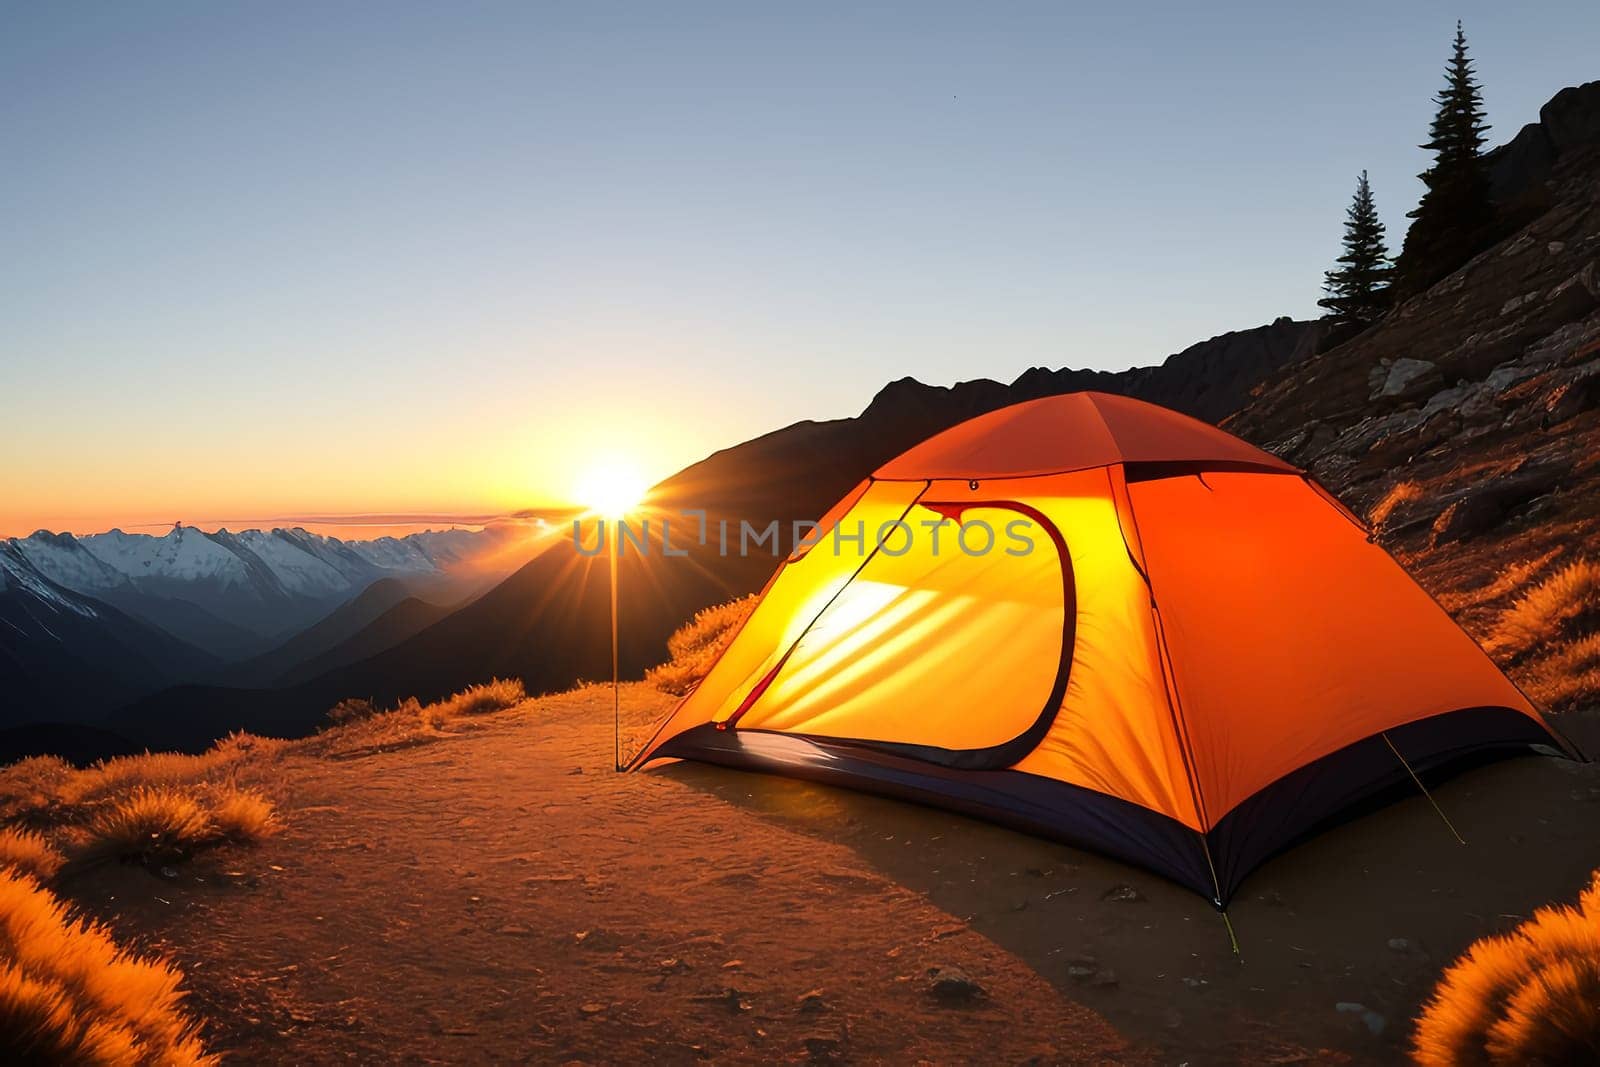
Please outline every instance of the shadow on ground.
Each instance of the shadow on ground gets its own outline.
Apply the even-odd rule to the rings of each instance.
[[[1198,894],[1106,858],[937,810],[789,779],[687,763],[669,764],[656,772],[785,825],[848,846],[866,861],[1017,956],[1059,989],[1101,1013],[1121,1031],[1191,1063],[1295,1062],[1337,1051],[1361,1062],[1402,1059],[1412,1018],[1442,968],[1474,938],[1510,927],[1547,901],[1574,898],[1600,860],[1594,825],[1600,814],[1600,766],[1530,756],[1476,768],[1437,786],[1433,794],[1469,843],[1460,846],[1423,796],[1409,797],[1318,835],[1266,864],[1245,883],[1228,910],[1242,953],[1234,955],[1222,917]]]

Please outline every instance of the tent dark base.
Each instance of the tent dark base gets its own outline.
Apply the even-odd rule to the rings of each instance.
[[[1506,708],[1469,708],[1420,720],[1359,741],[1297,770],[1239,804],[1206,835],[1149,809],[1078,786],[1014,770],[984,771],[945,767],[885,751],[868,742],[801,736],[760,730],[718,729],[711,723],[695,727],[661,745],[653,757],[681,758],[776,774],[866,791],[965,814],[1045,838],[1094,851],[1154,872],[1225,906],[1243,880],[1267,859],[1310,834],[1377,804],[1417,790],[1407,766],[1426,779],[1499,757],[1537,752],[1561,757],[1549,732],[1525,715]]]

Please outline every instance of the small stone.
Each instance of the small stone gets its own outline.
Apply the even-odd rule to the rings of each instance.
[[[1181,980],[1187,988],[1194,989],[1201,988],[1209,984],[1207,979],[1196,977],[1185,977]]]
[[[821,1013],[827,1009],[823,997],[823,990],[819,988],[807,991],[796,998],[799,1012],[809,1014]]]
[[[837,1038],[824,1035],[811,1035],[802,1039],[802,1045],[808,1058],[815,1061],[832,1062],[838,1057],[842,1049],[841,1042]]]
[[[928,969],[927,976],[930,980],[929,991],[936,999],[950,1003],[963,1003],[972,1001],[986,996],[986,990],[957,966],[936,966]]]
[[[1387,941],[1387,947],[1391,950],[1400,953],[1410,952],[1411,944],[1408,938],[1392,938]]]
[[[584,772],[582,766],[578,766],[573,768],[568,772],[569,776],[582,775]]]
[[[581,1005],[580,1010],[584,1015],[593,1016],[605,1011],[605,1005],[594,1002],[587,1002]]]
[[[1137,889],[1130,885],[1124,884],[1119,884],[1106,891],[1102,896],[1102,900],[1113,902],[1143,902],[1146,898]]]
[[[178,871],[174,868],[170,866],[162,866],[159,871],[160,877],[170,880],[178,878]]]

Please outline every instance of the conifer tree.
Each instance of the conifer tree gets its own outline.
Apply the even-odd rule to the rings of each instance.
[[[1389,284],[1391,272],[1385,240],[1385,228],[1378,216],[1366,171],[1359,176],[1352,203],[1348,210],[1343,243],[1344,252],[1337,260],[1339,266],[1325,274],[1325,297],[1317,303],[1329,312],[1325,317],[1338,326],[1365,326],[1379,319],[1390,306]]]
[[[1413,220],[1396,263],[1396,287],[1402,296],[1411,296],[1445,277],[1492,241],[1493,210],[1488,173],[1482,155],[1485,131],[1483,99],[1468,56],[1466,39],[1458,20],[1452,55],[1446,70],[1446,86],[1435,99],[1437,110],[1424,148],[1434,152],[1434,163],[1419,176],[1426,188],[1418,207],[1407,215]]]

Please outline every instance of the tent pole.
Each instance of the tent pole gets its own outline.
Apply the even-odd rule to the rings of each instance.
[[[1419,778],[1409,763],[1398,750],[1385,730],[1381,735],[1390,749],[1408,773],[1419,790],[1429,802],[1459,844],[1466,845],[1465,841],[1456,829]]]
[[[609,578],[612,682],[614,719],[614,771],[620,773],[623,769],[620,744],[620,716],[618,614],[618,562],[620,529],[617,537],[613,537],[609,557]]]

